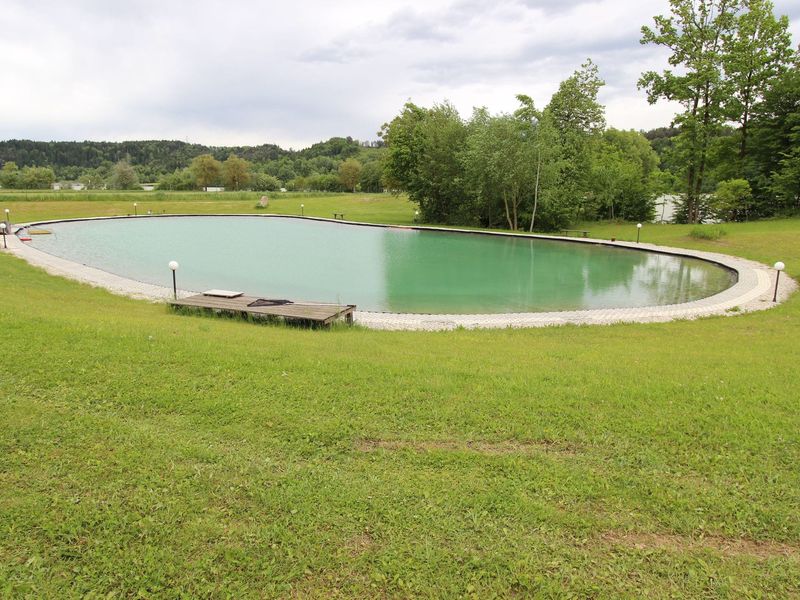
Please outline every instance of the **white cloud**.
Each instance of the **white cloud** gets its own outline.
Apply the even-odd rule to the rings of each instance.
[[[664,52],[639,46],[639,28],[667,9],[666,0],[502,0],[492,3],[475,0],[342,0],[335,3],[318,0],[291,3],[253,0],[133,1],[122,3],[87,0],[64,2],[37,0],[6,0],[0,18],[0,74],[4,87],[0,99],[0,138],[67,139],[180,139],[215,144],[252,144],[270,142],[297,148],[338,134],[373,140],[380,125],[397,113],[408,98],[424,105],[449,98],[466,116],[473,106],[487,106],[494,111],[513,111],[517,92],[531,94],[541,107],[555,89],[586,57],[593,57],[607,83],[601,98],[607,106],[609,124],[619,127],[646,128],[668,124],[673,112],[668,105],[649,106],[635,84],[642,70],[665,66]],[[792,0],[779,0],[778,10],[792,14],[795,37],[800,29],[800,10]]]

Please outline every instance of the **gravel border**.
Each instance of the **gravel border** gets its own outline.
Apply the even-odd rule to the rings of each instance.
[[[476,314],[416,314],[355,311],[355,322],[368,328],[391,330],[448,330],[458,328],[508,328],[537,327],[570,324],[608,324],[628,322],[662,322],[719,315],[734,315],[773,307],[772,297],[774,290],[775,270],[760,263],[723,254],[637,243],[557,236],[547,236],[434,227],[386,225],[290,215],[253,214],[192,215],[153,215],[50,220],[15,226],[14,231],[26,226],[40,226],[60,222],[134,218],[206,217],[219,216],[274,218],[299,218],[359,226],[371,226],[467,233],[485,235],[534,238],[600,245],[690,257],[712,262],[736,272],[739,280],[725,291],[703,299],[681,304],[643,307],[528,313]],[[62,276],[133,298],[162,301],[172,298],[172,289],[136,281],[49,254],[19,240],[16,235],[8,235],[9,252],[53,275]],[[780,278],[777,303],[785,301],[797,288],[797,283],[783,272]],[[179,296],[187,296],[198,292],[179,290]]]

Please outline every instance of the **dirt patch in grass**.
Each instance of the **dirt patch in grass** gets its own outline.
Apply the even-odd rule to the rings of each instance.
[[[800,547],[777,542],[752,540],[741,538],[731,538],[720,536],[708,536],[695,538],[670,534],[641,533],[631,532],[605,532],[600,538],[602,542],[609,545],[642,550],[661,550],[678,553],[709,550],[727,557],[750,557],[762,560],[777,558],[790,558],[800,561]]]
[[[417,452],[431,452],[435,451],[456,452],[472,452],[480,454],[495,456],[510,455],[526,455],[541,454],[542,452],[575,455],[575,446],[566,443],[547,440],[527,441],[502,441],[498,442],[478,441],[434,440],[389,440],[363,439],[356,442],[356,447],[359,451],[368,452],[379,450],[409,450]]]
[[[351,538],[346,542],[345,547],[349,555],[354,558],[366,552],[375,546],[375,541],[371,534],[367,531],[359,533]]]

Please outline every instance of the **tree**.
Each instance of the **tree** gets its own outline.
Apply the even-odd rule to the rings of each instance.
[[[87,169],[79,176],[78,181],[83,185],[85,189],[90,190],[101,189],[105,184],[106,177],[102,170],[98,168],[94,169]]]
[[[280,189],[281,183],[276,177],[263,173],[254,173],[251,177],[251,189],[255,191],[276,191]]]
[[[193,173],[188,167],[183,169],[177,169],[172,173],[162,176],[158,181],[157,188],[160,190],[183,191],[195,190],[198,186]]]
[[[743,220],[747,220],[752,196],[752,190],[747,180],[741,179],[735,179],[720,182],[717,187],[716,191],[711,200],[710,207],[712,214],[718,219],[726,221]]]
[[[210,186],[218,182],[220,178],[222,167],[221,163],[210,154],[201,154],[193,159],[190,166],[192,172],[198,185],[205,191]]]
[[[681,132],[675,142],[686,165],[685,201],[688,221],[697,222],[699,218],[700,197],[702,193],[710,140],[718,131],[726,116],[723,106],[730,93],[730,86],[723,76],[722,43],[733,30],[739,0],[670,0],[671,16],[655,16],[655,28],[643,27],[641,43],[663,46],[671,51],[669,65],[681,68],[677,74],[670,69],[658,73],[651,70],[642,74],[638,86],[647,90],[648,101],[652,104],[661,99],[675,101],[683,105],[683,112],[674,119]]]
[[[446,223],[459,222],[464,218],[462,203],[464,196],[464,170],[459,154],[464,145],[467,133],[465,124],[452,104],[445,102],[426,110],[409,102],[404,107],[400,115],[382,127],[381,134],[387,146],[385,173],[386,183],[390,189],[407,191],[410,199],[419,204],[422,220]]]
[[[561,83],[544,112],[546,117],[543,122],[552,124],[558,139],[560,167],[550,195],[547,226],[555,228],[578,218],[583,204],[591,189],[590,178],[592,150],[605,126],[604,108],[598,101],[598,93],[604,82],[599,76],[598,69],[591,60],[587,60],[575,73]]]
[[[247,161],[231,153],[222,165],[222,171],[223,183],[226,189],[237,191],[247,186],[250,180],[250,174],[251,164]]]
[[[592,192],[595,203],[595,216],[603,218],[635,220],[650,220],[653,216],[655,192],[662,187],[658,166],[658,156],[643,135],[635,131],[624,131],[611,128],[603,132],[599,143],[595,146],[591,169]]]
[[[362,164],[357,160],[353,158],[348,158],[339,165],[338,172],[340,180],[343,186],[350,191],[355,192],[360,176],[362,169]]]
[[[20,186],[20,174],[19,169],[16,163],[12,161],[9,161],[5,163],[0,171],[0,186],[7,189],[13,189]]]
[[[747,153],[748,129],[754,104],[762,98],[770,81],[786,69],[792,56],[788,17],[775,18],[773,3],[769,0],[744,0],[745,11],[737,17],[732,30],[723,37],[722,54],[725,74],[731,84],[731,93],[727,96],[726,108],[729,118],[740,125],[739,158],[744,159]]]
[[[127,190],[140,188],[138,177],[136,172],[127,159],[123,159],[115,164],[108,182],[109,189]]]
[[[535,179],[533,188],[531,212],[529,231],[533,231],[541,199],[548,197],[548,193],[556,183],[562,166],[560,159],[561,149],[552,113],[548,112],[543,113],[535,109],[533,101],[529,96],[520,94],[517,98],[521,105],[515,113],[515,117],[527,125],[531,131],[527,139],[534,145],[535,159]],[[528,167],[534,169],[533,164]]]
[[[383,192],[383,185],[382,181],[383,175],[383,167],[381,162],[377,160],[364,163],[359,179],[359,185],[362,192],[375,193]]]
[[[753,173],[750,179],[754,192],[754,209],[760,217],[800,210],[800,51],[793,58],[793,66],[771,80],[762,100],[754,106],[752,125],[752,144],[750,148],[750,157]]]
[[[19,186],[24,189],[47,189],[51,187],[55,180],[55,175],[53,170],[48,167],[25,167],[20,171]]]

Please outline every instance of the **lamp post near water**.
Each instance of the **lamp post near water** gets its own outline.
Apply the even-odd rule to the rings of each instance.
[[[785,265],[782,261],[778,261],[773,265],[776,271],[775,290],[774,288],[773,302],[777,301],[778,286],[780,277],[780,273],[785,269]]]
[[[637,241],[636,239],[637,244],[639,243],[640,239],[640,234],[642,227],[642,223],[638,223],[637,226]]]
[[[304,204],[301,203],[300,207],[301,209],[301,216],[304,216]]]
[[[138,215],[138,211],[137,209],[138,205],[135,201],[133,204],[134,210],[134,215],[136,216]]]
[[[168,263],[168,265],[172,272],[173,285],[173,289],[174,299],[177,300],[176,272],[179,267],[179,263],[173,260]]]
[[[3,244],[3,248],[7,250],[6,235],[6,229],[7,227],[5,222],[0,222],[0,230],[2,230]]]

